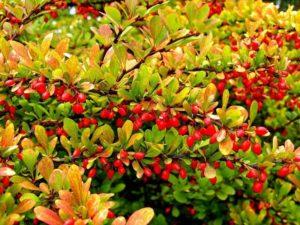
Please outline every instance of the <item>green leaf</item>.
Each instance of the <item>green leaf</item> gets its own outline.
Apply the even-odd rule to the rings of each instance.
[[[167,35],[167,30],[164,25],[160,17],[158,16],[154,16],[150,21],[150,29],[151,35],[154,41],[155,46],[157,46],[166,39]]]
[[[33,174],[39,153],[39,152],[32,149],[26,149],[22,151],[23,161],[30,172],[32,176]]]
[[[106,5],[104,9],[107,16],[111,21],[117,25],[119,25],[121,23],[121,19],[122,19],[120,11],[116,8],[111,6]]]
[[[234,195],[235,193],[235,191],[233,187],[229,185],[222,185],[222,190],[221,188],[222,192],[223,192],[227,195]]]
[[[173,192],[173,195],[176,201],[178,201],[180,203],[185,203],[187,202],[186,193],[179,191],[177,191],[177,190]]]
[[[63,128],[71,138],[77,141],[78,139],[78,129],[79,131],[78,124],[76,122],[71,119],[67,118],[65,118],[63,122]]]
[[[94,142],[99,139],[100,139],[101,143],[104,144],[109,144],[113,143],[114,139],[114,133],[111,127],[107,124],[104,125],[96,129],[92,137],[91,141]]]
[[[222,100],[222,109],[225,110],[226,110],[229,98],[229,92],[226,88],[223,93]]]
[[[35,134],[35,135],[39,143],[43,148],[47,150],[48,146],[48,139],[45,128],[43,126],[37,125],[36,124],[35,131],[34,130]]]
[[[257,114],[258,109],[258,105],[257,101],[254,100],[251,105],[250,108],[250,124],[252,124]]]

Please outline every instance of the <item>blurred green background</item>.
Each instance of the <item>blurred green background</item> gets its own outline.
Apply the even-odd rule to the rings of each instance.
[[[289,4],[292,5],[294,5],[295,10],[296,9],[300,9],[300,0],[264,0],[267,2],[272,2],[278,6],[280,10],[285,10],[287,9]]]

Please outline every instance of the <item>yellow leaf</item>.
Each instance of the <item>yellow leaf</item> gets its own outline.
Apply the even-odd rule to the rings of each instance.
[[[231,138],[227,137],[226,139],[219,143],[219,147],[220,151],[223,155],[229,155],[231,153],[233,145],[233,140],[232,142]]]
[[[69,59],[65,62],[67,73],[68,71],[69,77],[69,81],[70,83],[74,83],[76,76],[79,71],[79,65],[78,58],[75,56],[71,56],[70,59]]]
[[[12,47],[17,54],[18,55],[23,59],[26,66],[30,67],[34,64],[33,63],[30,57],[29,53],[27,49],[24,45],[20,43],[15,41],[11,41],[10,43]]]
[[[52,159],[49,157],[45,157],[43,158],[42,158],[39,162],[37,166],[37,169],[42,176],[47,180],[48,180],[51,174],[54,169],[54,165]]]
[[[126,139],[126,140],[130,140],[129,139],[132,133],[133,127],[133,122],[131,120],[127,120],[122,127],[122,129],[124,132]]]
[[[68,50],[69,44],[69,39],[66,38],[61,40],[60,41],[57,45],[55,49],[56,52],[62,57],[63,57],[65,52]]]
[[[127,146],[127,148],[131,147],[135,142],[143,138],[143,134],[141,133],[135,133],[137,134],[133,134],[129,140]]]
[[[48,33],[50,34],[46,35],[41,44],[41,51],[44,57],[46,55],[49,50],[53,36],[53,33]]]
[[[147,225],[151,221],[154,216],[154,210],[151,208],[143,208],[139,210],[134,212],[129,218],[127,223],[125,224],[128,225]]]
[[[13,210],[13,213],[21,214],[28,211],[34,207],[35,203],[35,201],[31,199],[26,199],[22,201],[21,201],[17,207]]]
[[[10,123],[5,129],[2,134],[1,145],[1,147],[8,147],[13,145],[14,131],[14,127],[13,123]]]

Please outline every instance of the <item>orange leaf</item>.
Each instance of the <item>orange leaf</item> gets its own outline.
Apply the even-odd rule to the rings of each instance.
[[[55,49],[56,53],[57,52],[62,58],[64,54],[68,49],[69,43],[69,39],[65,38],[66,39],[62,39],[57,45]]]
[[[1,146],[4,147],[12,146],[13,145],[14,131],[14,127],[13,123],[10,123],[5,129],[2,134]]]
[[[10,43],[15,52],[24,60],[26,66],[31,67],[33,64],[28,51],[26,47],[22,44],[18,42],[14,41],[11,41]]]
[[[70,186],[72,190],[74,195],[77,202],[81,204],[83,199],[83,183],[81,177],[81,173],[78,167],[74,165],[72,165],[69,170],[68,173],[68,179],[70,183]]]
[[[21,214],[28,211],[34,207],[35,203],[35,201],[31,199],[26,199],[22,201],[21,201],[17,207],[13,210],[13,213],[20,214]]]
[[[146,225],[151,221],[154,216],[154,212],[152,208],[143,208],[139,210],[134,212],[129,218],[127,223],[125,224],[128,225]]]
[[[64,223],[62,219],[53,211],[49,209],[42,206],[39,206],[34,209],[34,212],[37,219],[49,225],[63,225]]]
[[[117,217],[112,223],[112,225],[125,225],[126,223],[126,219],[123,217]]]
[[[68,215],[73,218],[74,217],[76,216],[74,211],[72,207],[69,202],[61,200],[57,200],[55,203],[58,208],[63,211],[64,214]]]

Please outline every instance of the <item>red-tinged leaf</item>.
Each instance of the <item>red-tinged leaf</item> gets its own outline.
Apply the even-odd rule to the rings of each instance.
[[[226,139],[219,143],[219,147],[220,151],[223,155],[228,155],[232,152],[233,142],[234,141],[230,140],[232,139],[227,137]]]
[[[108,209],[103,209],[99,211],[93,218],[93,224],[96,225],[102,225],[105,220],[106,220],[108,212]]]
[[[18,184],[21,186],[21,187],[26,189],[29,190],[39,191],[41,189],[39,188],[32,183],[33,182],[28,181],[24,181]]]
[[[13,210],[13,213],[20,214],[21,214],[28,211],[33,208],[36,202],[34,200],[30,199],[26,199],[22,201],[21,201],[17,207]]]
[[[42,206],[39,206],[34,209],[35,217],[39,220],[49,225],[63,225],[64,223],[62,219],[53,211],[49,209]]]
[[[64,54],[68,49],[69,45],[69,39],[65,38],[66,39],[62,39],[57,45],[55,49],[56,53],[57,52],[62,58]]]
[[[126,223],[126,219],[123,217],[118,217],[115,219],[114,220],[112,223],[112,225],[125,225]]]
[[[1,145],[1,146],[5,148],[6,147],[11,146],[13,145],[14,133],[14,127],[13,123],[10,123],[4,130],[2,134]]]
[[[55,203],[58,208],[65,214],[72,218],[75,217],[75,213],[72,207],[69,202],[62,200],[57,200]]]
[[[83,188],[83,183],[81,177],[81,173],[78,167],[74,165],[72,165],[69,170],[68,173],[68,179],[70,183],[70,186],[72,190],[74,195],[77,202],[81,204],[83,203],[83,195],[84,197]]]
[[[29,53],[28,49],[22,44],[18,42],[14,41],[11,41],[10,43],[15,52],[23,59],[26,66],[31,67],[33,64],[31,59]]]
[[[15,175],[15,171],[8,167],[1,167],[0,170],[0,176],[2,177],[7,176],[11,176]]]
[[[127,223],[125,224],[128,225],[146,225],[151,221],[154,216],[154,210],[151,208],[143,208],[139,210],[134,212],[129,218]]]
[[[206,166],[204,173],[205,177],[209,179],[216,177],[216,171],[212,166],[208,165],[209,166]]]
[[[48,180],[51,174],[54,169],[54,165],[52,159],[49,157],[45,157],[43,158],[39,161],[39,162],[37,166],[37,168],[40,174],[47,180]]]

